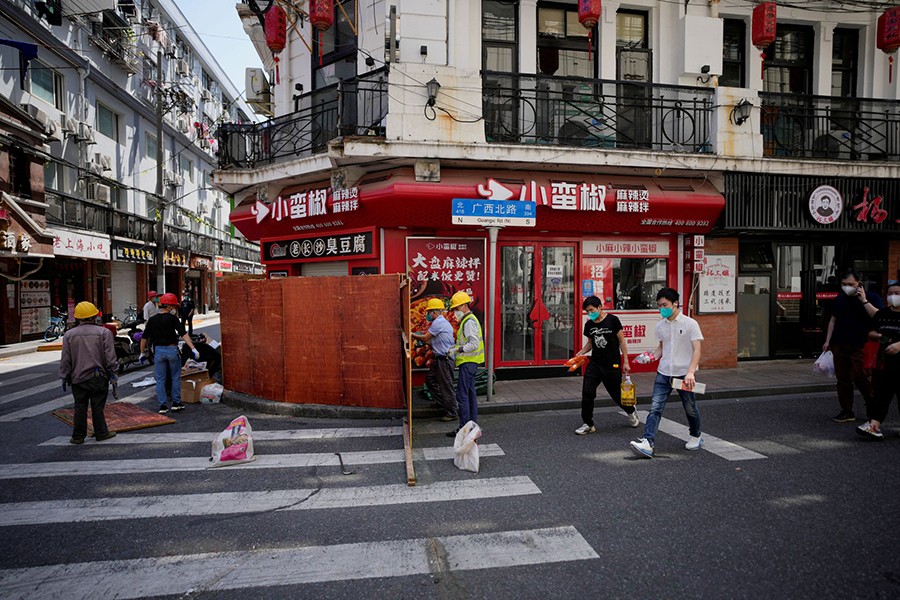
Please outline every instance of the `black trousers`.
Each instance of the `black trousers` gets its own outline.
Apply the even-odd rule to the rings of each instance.
[[[872,377],[874,392],[872,400],[866,403],[867,413],[867,419],[884,422],[888,414],[891,402],[896,396],[900,404],[900,374],[897,370],[883,369],[874,369],[872,372]]]
[[[193,315],[185,317],[186,316],[182,316],[181,320],[182,326],[185,328],[189,335],[193,335]]]
[[[102,436],[108,434],[108,428],[105,420],[104,411],[109,389],[109,382],[107,378],[102,376],[98,376],[84,382],[72,384],[72,390],[75,403],[74,410],[74,423],[72,437],[76,439],[85,439],[87,432],[87,424],[88,406],[90,405],[94,434]]]
[[[602,383],[614,402],[628,414],[635,412],[635,406],[621,406],[621,391],[622,373],[620,369],[601,366],[591,361],[586,369],[583,381],[582,396],[582,420],[586,425],[594,426],[593,411],[598,387]]]
[[[435,356],[434,361],[426,376],[426,381],[429,390],[434,394],[435,398],[444,408],[446,414],[454,417],[458,415],[458,406],[454,389],[453,378],[454,361],[448,358]]]

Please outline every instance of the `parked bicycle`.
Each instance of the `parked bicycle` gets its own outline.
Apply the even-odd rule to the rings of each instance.
[[[49,327],[45,331],[43,339],[48,342],[56,340],[65,333],[69,314],[58,309],[54,309],[58,315],[54,317],[51,312],[51,314]]]
[[[129,327],[135,325],[139,322],[138,313],[135,306],[129,302],[127,306],[124,310],[124,317],[122,321],[122,327]]]

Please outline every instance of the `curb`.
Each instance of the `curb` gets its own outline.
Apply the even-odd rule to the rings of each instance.
[[[221,402],[232,407],[276,415],[315,418],[382,419],[393,419],[405,417],[407,410],[313,404],[301,404],[273,401],[237,392],[226,390],[223,394]],[[783,387],[749,388],[718,391],[702,395],[701,400],[718,400],[826,392],[834,390],[834,382],[823,384],[811,384]],[[558,399],[529,402],[519,402],[479,403],[478,410],[479,414],[503,414],[580,409],[581,399]],[[414,418],[435,418],[441,415],[442,410],[424,406],[418,407],[414,405],[412,413]],[[637,399],[639,404],[650,405],[651,395],[639,395]],[[611,401],[601,402],[597,406],[612,405]]]

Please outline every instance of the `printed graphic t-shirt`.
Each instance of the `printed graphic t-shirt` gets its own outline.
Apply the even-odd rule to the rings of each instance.
[[[622,330],[621,321],[614,315],[608,314],[599,322],[590,319],[585,323],[583,335],[591,341],[592,348],[591,363],[608,368],[621,364],[621,353],[617,333]]]

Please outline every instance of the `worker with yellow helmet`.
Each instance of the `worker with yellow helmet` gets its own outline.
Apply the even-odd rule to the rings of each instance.
[[[465,291],[458,291],[451,297],[450,308],[459,324],[455,345],[450,351],[450,355],[455,357],[455,363],[459,371],[457,385],[457,400],[459,411],[459,424],[460,428],[468,422],[473,421],[477,423],[477,399],[475,379],[478,367],[485,362],[485,353],[482,328],[477,318],[469,307],[473,300]],[[455,437],[456,431],[446,434],[450,437]]]
[[[449,353],[454,344],[453,327],[443,315],[445,308],[444,299],[434,297],[427,301],[425,317],[431,324],[427,332],[423,333],[415,332],[411,334],[414,338],[431,344],[434,358],[426,378],[426,382],[429,390],[434,396],[445,412],[440,418],[444,421],[456,421],[458,417],[457,401],[453,385],[453,360]]]
[[[95,439],[101,441],[114,437],[117,433],[109,431],[104,415],[104,411],[110,382],[115,380],[118,367],[112,332],[96,323],[99,311],[92,303],[84,301],[77,304],[74,311],[76,326],[65,333],[62,343],[62,351],[58,373],[63,382],[63,391],[70,384],[74,400],[74,422],[71,443],[82,444],[86,438],[88,405],[90,405]]]

